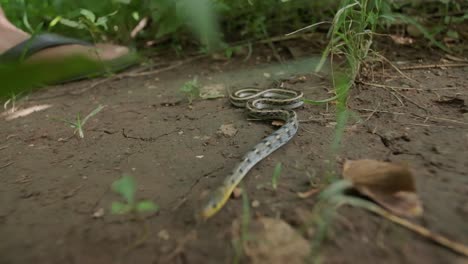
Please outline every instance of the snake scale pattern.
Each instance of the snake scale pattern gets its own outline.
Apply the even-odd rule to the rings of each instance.
[[[298,129],[299,124],[296,113],[293,109],[300,107],[303,103],[302,99],[303,93],[298,91],[282,88],[274,88],[263,90],[256,88],[244,88],[230,94],[230,101],[234,106],[246,108],[249,115],[254,118],[264,120],[283,120],[285,123],[280,128],[264,139],[243,157],[241,162],[237,165],[229,176],[224,181],[222,185],[215,190],[209,198],[208,202],[203,208],[201,214],[201,219],[208,219],[218,212],[224,205],[227,201],[235,188],[245,176],[256,164],[292,139]]]

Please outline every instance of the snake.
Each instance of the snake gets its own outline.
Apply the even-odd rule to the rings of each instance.
[[[250,151],[245,154],[242,159],[234,168],[231,174],[226,177],[221,186],[215,189],[202,209],[200,214],[201,218],[205,220],[211,217],[221,210],[228,200],[235,188],[255,165],[291,140],[297,132],[299,124],[296,112],[293,110],[303,105],[303,93],[295,90],[283,88],[273,88],[262,90],[255,87],[246,87],[229,94],[230,103],[237,107],[246,108],[249,116],[261,120],[281,120],[285,122],[281,127],[265,138]]]

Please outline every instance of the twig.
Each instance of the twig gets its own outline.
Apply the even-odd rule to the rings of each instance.
[[[402,94],[396,89],[391,86],[377,84],[362,82],[361,83],[368,85],[370,85],[375,87],[382,88],[387,90],[390,89],[397,94],[402,97],[409,102],[413,104],[419,108],[423,110],[427,113],[429,112],[426,108],[420,105],[408,97]],[[400,101],[399,99],[400,103],[402,103],[401,99]]]
[[[468,247],[462,244],[453,241],[441,235],[433,233],[429,230],[423,227],[413,223],[405,219],[401,218],[386,211],[378,207],[372,207],[366,208],[379,215],[412,231],[437,243],[457,253],[468,257]]]
[[[315,194],[320,191],[322,190],[319,188],[313,188],[305,192],[297,192],[298,197],[299,197],[303,199],[307,198]]]
[[[385,57],[377,53],[375,53],[377,56],[384,60],[393,68],[400,74],[404,77],[409,80],[413,81],[417,82],[416,81],[405,74],[396,66]]]
[[[392,86],[388,85],[384,85],[375,83],[371,83],[362,81],[359,81],[359,83],[366,85],[383,88],[387,87],[390,88],[400,90],[411,90],[422,91],[426,91],[445,90],[456,90],[461,89],[456,87],[450,88],[444,88],[426,89],[416,88],[408,87]]]
[[[377,112],[380,105],[380,102],[378,105],[371,113],[365,120],[364,122],[368,122],[366,121],[370,120],[371,117]]]
[[[393,112],[389,111],[381,110],[368,109],[362,108],[354,108],[353,110],[369,112],[385,113],[399,115],[411,115],[416,117],[421,118],[427,121],[428,120],[436,121],[437,120],[449,122],[457,124],[466,125],[468,125],[468,123],[462,121],[450,119],[434,116],[425,116],[427,117],[422,116],[412,113]],[[414,124],[417,125],[419,124]]]
[[[3,145],[5,146],[1,146],[0,149],[1,150],[8,148],[8,145]]]
[[[402,106],[406,106],[402,100],[393,92],[392,91],[388,91],[388,88],[383,88],[386,90],[399,101]]]
[[[468,66],[468,63],[459,63],[455,64],[437,64],[421,65],[409,66],[405,67],[401,67],[400,70],[407,70],[424,69],[439,68],[458,67],[464,67]]]
[[[412,123],[401,123],[399,124],[406,125],[419,126],[426,127],[430,127],[447,128],[454,128],[453,126],[449,126],[433,125],[426,124]]]
[[[0,170],[1,169],[5,168],[13,164],[15,162],[11,161],[13,162],[10,162],[2,166],[0,166]]]
[[[322,22],[315,23],[299,29],[289,33],[285,34],[285,36],[289,36],[300,32],[311,28],[322,24],[329,23],[331,24],[333,22],[329,21],[320,21]]]
[[[321,34],[313,33],[308,33],[308,34],[290,35],[282,35],[269,38],[265,39],[263,39],[256,41],[252,41],[255,43],[262,44],[266,44],[269,42],[278,42],[288,40],[295,39],[303,37],[315,36],[319,36]]]
[[[398,112],[394,112],[383,110],[368,109],[362,108],[357,108],[353,109],[353,110],[369,112],[386,113],[398,115],[407,115],[407,113]]]
[[[411,114],[413,115],[420,118],[424,118],[426,120],[434,119],[436,120],[440,120],[442,121],[454,123],[464,125],[468,125],[468,123],[456,120],[444,118],[440,117],[432,116],[423,117],[415,114]]]

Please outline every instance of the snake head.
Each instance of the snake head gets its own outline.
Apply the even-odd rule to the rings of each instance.
[[[203,220],[205,220],[211,217],[219,211],[223,206],[229,198],[230,194],[231,194],[232,190],[224,186],[218,188],[210,195],[208,200],[201,212],[200,215]]]

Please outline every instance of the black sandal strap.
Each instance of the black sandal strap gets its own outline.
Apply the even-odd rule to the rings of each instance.
[[[92,46],[92,44],[88,42],[76,39],[61,36],[56,34],[47,33],[34,36],[27,40],[26,40],[11,48],[2,54],[0,54],[0,61],[19,61],[25,59],[42,50],[49,48],[66,45],[71,45],[75,44],[86,46]]]

